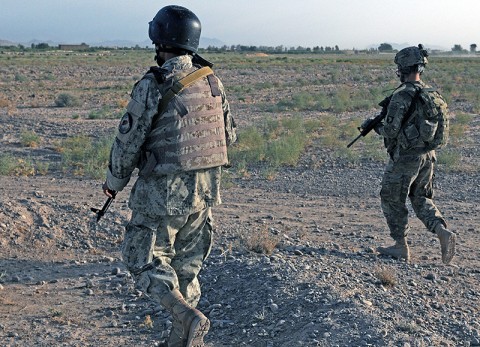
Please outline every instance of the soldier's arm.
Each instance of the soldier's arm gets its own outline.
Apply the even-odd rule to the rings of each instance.
[[[384,121],[382,126],[376,128],[375,131],[386,138],[392,139],[397,138],[402,125],[402,121],[408,109],[408,105],[406,101],[408,98],[405,97],[404,92],[400,92],[393,95],[390,104],[388,105],[387,114]]]
[[[132,173],[136,167],[140,158],[141,152],[141,148],[150,130],[152,118],[157,111],[159,93],[152,80],[148,79],[143,79],[134,86],[126,112],[122,118],[119,125],[116,137],[111,149],[108,169],[106,183],[111,190],[120,191],[126,186],[130,179]]]
[[[231,112],[230,109],[229,103],[227,99],[224,87],[221,81],[218,78],[218,83],[222,99],[222,107],[224,116],[225,128],[225,133],[227,142],[227,146],[237,141],[236,126],[235,121]]]

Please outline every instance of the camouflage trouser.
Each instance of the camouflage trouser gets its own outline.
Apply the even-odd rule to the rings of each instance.
[[[434,232],[435,227],[438,223],[447,224],[433,202],[433,185],[435,153],[432,151],[427,153],[414,155],[402,155],[394,161],[391,158],[385,170],[382,182],[382,186],[380,194],[381,198],[381,206],[389,228],[391,237],[396,240],[406,237],[409,230],[408,221],[408,210],[406,204],[407,195],[409,197],[416,215],[423,223],[429,231]]]
[[[133,274],[137,286],[154,300],[159,302],[165,294],[174,289],[179,289],[187,302],[194,307],[198,304],[201,295],[199,282],[197,276],[201,269],[203,262],[210,252],[212,241],[211,209],[207,208],[194,214],[177,216],[160,216],[153,218],[134,210],[130,221],[126,227],[125,237],[122,247],[123,260],[129,271]]]

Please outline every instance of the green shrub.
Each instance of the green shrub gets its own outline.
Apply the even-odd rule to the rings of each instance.
[[[33,131],[23,131],[20,135],[20,140],[23,146],[30,147],[34,148],[38,146],[40,144],[41,140],[40,136]]]
[[[77,97],[71,94],[67,93],[63,93],[58,95],[55,101],[55,105],[58,107],[72,107],[79,106],[80,102]]]
[[[15,168],[16,164],[15,160],[11,155],[7,154],[2,154],[4,155],[0,155],[0,175],[8,175],[12,174]]]
[[[89,138],[86,136],[81,135],[79,136],[72,137],[63,141],[58,149],[58,151],[62,153],[62,169],[67,172],[71,172],[75,175],[82,176],[87,176],[93,178],[100,178],[104,176],[108,164],[110,151],[112,140],[110,137],[97,139],[97,140]]]
[[[25,82],[27,81],[27,77],[19,73],[16,73],[15,76],[15,81],[20,82]]]
[[[281,165],[295,165],[303,152],[308,139],[306,135],[305,124],[300,118],[295,117],[278,120],[265,119],[261,127],[255,126],[248,127],[239,133],[239,142],[230,151],[230,156],[233,162],[243,162],[252,164],[260,162],[265,162],[270,166],[277,167]]]
[[[458,169],[460,167],[461,157],[460,153],[454,150],[450,149],[442,149],[444,150],[437,151],[437,159],[439,166],[443,167],[446,171],[454,171]]]
[[[116,119],[121,117],[121,112],[115,111],[108,107],[109,106],[105,106],[101,108],[101,109],[93,111],[89,113],[87,118],[90,119]]]
[[[16,158],[9,154],[0,155],[0,175],[4,175],[27,176],[31,176],[35,174],[35,168],[33,163],[30,159]]]

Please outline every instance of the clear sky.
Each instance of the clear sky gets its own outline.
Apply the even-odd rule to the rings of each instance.
[[[161,7],[172,4],[182,5],[194,11],[202,22],[202,36],[217,39],[228,45],[237,44],[262,46],[338,46],[342,49],[356,48],[361,49],[382,43],[415,45],[422,42],[427,46],[439,46],[449,49],[456,43],[467,49],[474,43],[480,46],[480,0],[403,0],[399,1],[383,0],[195,0],[183,1],[87,0],[0,0],[0,39],[18,42],[28,42],[33,39],[66,43],[90,43],[114,40],[126,40],[141,42],[148,39],[148,23]]]

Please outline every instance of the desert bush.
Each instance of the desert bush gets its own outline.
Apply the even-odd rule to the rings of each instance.
[[[266,254],[268,255],[272,253],[278,244],[280,240],[278,236],[273,234],[269,231],[267,226],[266,226],[256,230],[250,230],[240,235],[240,241],[243,247],[250,251],[262,254]]]
[[[16,165],[15,158],[8,154],[3,154],[1,155],[0,156],[0,175],[8,175],[12,174],[14,170]]]
[[[461,155],[457,150],[453,149],[446,148],[438,151],[436,153],[438,165],[447,171],[454,171],[460,169],[461,169]]]
[[[33,163],[31,159],[16,158],[9,154],[0,155],[0,175],[4,175],[9,176],[7,175],[24,176],[31,176],[35,174],[35,168]]]
[[[31,176],[35,175],[36,170],[34,164],[31,159],[16,158],[16,165],[13,172],[15,176]]]
[[[121,117],[121,111],[112,110],[109,106],[105,106],[101,108],[101,109],[93,111],[90,112],[87,117],[89,119],[116,119]]]
[[[40,136],[33,131],[23,131],[20,135],[20,140],[22,144],[23,145],[27,147],[35,148],[39,146],[41,140]]]
[[[79,176],[87,176],[93,178],[100,178],[104,176],[108,163],[112,139],[108,137],[97,139],[92,139],[86,136],[81,135],[66,139],[61,143],[57,149],[62,155],[62,167],[63,171],[72,173]]]
[[[243,162],[252,164],[260,162],[264,162],[270,166],[277,167],[283,165],[295,165],[298,161],[305,147],[308,140],[304,124],[300,118],[286,118],[279,120],[266,119],[260,127],[256,126],[247,127],[243,131],[239,133],[239,143],[230,150],[230,156],[233,162]]]
[[[9,107],[10,107],[10,103],[8,99],[1,97],[0,98],[0,108]]]
[[[48,162],[41,162],[37,161],[35,164],[36,174],[42,175],[46,175],[48,172],[50,167],[50,163]]]
[[[389,288],[389,287],[393,287],[396,285],[397,281],[394,271],[392,269],[380,268],[376,270],[375,275],[376,277],[384,287]]]
[[[75,96],[71,94],[67,93],[60,93],[55,100],[55,105],[58,107],[73,107],[81,105],[79,99]]]
[[[27,77],[19,73],[16,73],[15,76],[15,81],[20,82],[26,82],[28,80]]]
[[[125,109],[127,106],[129,102],[129,100],[125,99],[121,99],[117,101],[117,106],[122,109]]]

